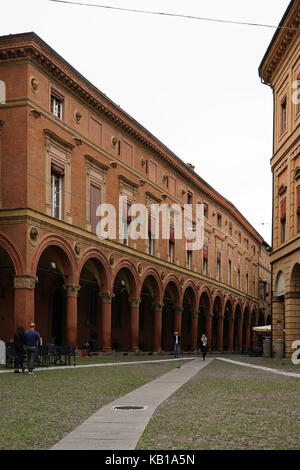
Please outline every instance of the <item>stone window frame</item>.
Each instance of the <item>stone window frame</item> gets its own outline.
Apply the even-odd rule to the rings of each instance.
[[[52,218],[52,204],[51,165],[52,162],[64,167],[64,173],[62,191],[62,207],[61,220],[72,224],[71,203],[71,169],[72,151],[75,146],[67,142],[48,129],[44,129],[45,143],[45,204],[46,214]]]
[[[109,169],[109,167],[103,164],[89,154],[85,154],[85,175],[86,197],[86,230],[91,231],[90,203],[90,187],[93,182],[101,188],[101,203],[106,203],[106,194],[107,172]]]

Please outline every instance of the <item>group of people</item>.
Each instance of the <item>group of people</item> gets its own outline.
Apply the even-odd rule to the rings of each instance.
[[[24,327],[20,326],[14,335],[13,341],[16,355],[15,358],[14,372],[19,374],[21,368],[22,372],[26,371],[25,370],[24,363],[24,356],[26,351],[28,362],[28,374],[32,375],[35,363],[36,358],[38,353],[38,348],[41,343],[40,334],[36,330],[36,325],[32,322],[29,329],[25,333]]]
[[[203,333],[201,337],[197,348],[199,352],[201,351],[204,362],[207,354],[208,348],[208,340],[205,334]],[[178,358],[179,352],[180,336],[178,332],[176,330],[174,333],[174,357],[177,358]]]
[[[91,330],[90,339],[85,341],[83,344],[81,348],[82,352],[82,355],[85,355],[92,356],[92,354],[95,350],[97,340],[98,336],[96,331],[95,330]]]

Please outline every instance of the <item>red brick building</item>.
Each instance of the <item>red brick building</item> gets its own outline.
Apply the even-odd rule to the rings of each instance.
[[[173,329],[181,331],[182,349],[195,351],[198,337],[205,331],[212,349],[238,350],[254,341],[250,328],[258,324],[258,310],[259,262],[263,239],[236,208],[196,174],[192,165],[183,162],[155,137],[83,77],[34,33],[0,37],[0,79],[6,86],[6,103],[0,105],[0,327],[0,339],[10,340],[17,325],[27,326],[34,320],[45,342],[54,339],[59,344],[80,344],[89,336],[92,326],[98,331],[98,348],[103,350],[148,351],[171,350]],[[194,205],[190,222],[195,223],[195,204],[205,204],[204,249],[190,252],[184,243],[173,238],[153,240],[150,222],[148,240],[124,240],[117,231],[117,239],[100,240],[95,233],[97,221],[94,208],[101,202],[111,203],[118,209],[120,195],[127,197],[129,203],[183,205],[188,203]]]

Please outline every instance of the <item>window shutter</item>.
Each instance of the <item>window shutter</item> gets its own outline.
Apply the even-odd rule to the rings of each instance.
[[[96,234],[96,226],[98,221],[98,217],[96,216],[96,212],[97,208],[101,202],[101,186],[93,182],[91,182],[90,187],[90,211],[91,231]]]
[[[298,186],[297,189],[297,213],[300,214],[300,186]]]
[[[149,214],[148,217],[148,232],[152,233],[151,234],[151,235],[155,235],[156,229],[156,217],[151,214]]]
[[[208,258],[208,247],[207,245],[203,245],[203,258],[207,260]]]
[[[221,253],[219,252],[217,252],[217,261],[220,262],[221,262]]]
[[[281,213],[280,218],[283,223],[286,219],[286,199],[283,199],[281,202]]]
[[[174,226],[171,225],[170,228],[170,242],[174,243],[175,242],[174,231]]]

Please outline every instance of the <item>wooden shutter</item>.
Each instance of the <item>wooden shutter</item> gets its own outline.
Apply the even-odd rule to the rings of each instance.
[[[281,211],[280,218],[283,223],[286,219],[286,199],[283,199],[281,202]]]
[[[207,260],[208,258],[208,247],[207,245],[203,245],[203,258]]]

